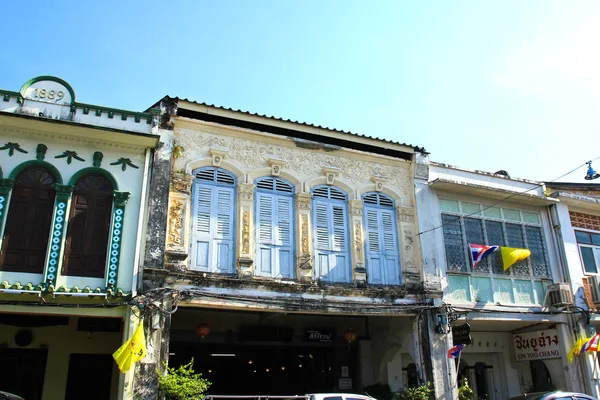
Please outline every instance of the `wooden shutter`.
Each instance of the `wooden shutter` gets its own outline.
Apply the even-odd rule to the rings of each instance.
[[[274,227],[277,247],[275,257],[276,261],[275,268],[275,276],[279,276],[283,278],[292,278],[294,275],[293,267],[294,259],[293,255],[292,224],[293,220],[292,197],[276,196],[276,210],[277,220]]]
[[[366,244],[365,242],[368,278],[368,282],[372,284],[399,284],[400,280],[399,260],[395,219],[395,214],[393,209],[389,209],[377,208],[365,206]]]
[[[197,184],[195,192],[194,227],[195,235],[193,249],[194,260],[191,268],[213,272],[233,273],[234,207],[234,188]]]
[[[273,265],[274,260],[272,248],[273,242],[273,206],[274,196],[266,193],[257,193],[257,220],[258,262],[257,274],[262,275],[271,276],[274,270]]]
[[[341,202],[328,200],[321,198],[324,197],[320,195],[314,198],[313,204],[315,237],[315,262],[316,268],[315,273],[319,279],[330,282],[348,282],[350,274],[349,258],[347,240],[347,214],[345,204]],[[336,196],[344,196],[344,194],[335,189]],[[319,188],[314,191],[321,190],[324,188]]]
[[[39,274],[43,272],[52,220],[55,196],[55,192],[52,186],[55,182],[55,178],[43,167],[34,166],[26,169],[19,173],[15,181],[8,212],[0,256],[0,270],[31,273]]]
[[[106,177],[100,174],[89,174],[78,180],[75,186],[72,200],[66,237],[63,267],[61,273],[64,275],[102,278],[105,274],[107,247],[110,234],[110,226],[112,215],[113,187]]]

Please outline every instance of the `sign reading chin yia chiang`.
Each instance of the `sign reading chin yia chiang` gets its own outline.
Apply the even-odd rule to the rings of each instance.
[[[513,343],[517,362],[518,361],[523,361],[561,357],[557,329],[548,329],[539,331],[515,334],[513,336]]]

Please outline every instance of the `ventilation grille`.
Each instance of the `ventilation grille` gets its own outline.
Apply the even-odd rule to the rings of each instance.
[[[363,198],[365,204],[370,204],[382,206],[387,207],[393,207],[393,201],[387,196],[380,193],[370,193],[366,195]]]
[[[336,188],[332,187],[319,187],[313,190],[313,196],[319,198],[331,199],[336,200],[341,200],[346,201],[346,194],[340,190]]]
[[[214,169],[205,169],[201,170],[196,173],[196,178],[200,180],[205,181],[230,185],[234,185],[235,181],[234,177],[228,172],[220,169]]]
[[[293,193],[293,187],[287,182],[281,179],[277,178],[266,178],[258,180],[256,184],[257,188],[270,191],[284,193],[289,193],[289,194]]]

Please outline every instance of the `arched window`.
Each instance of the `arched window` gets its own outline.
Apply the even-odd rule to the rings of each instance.
[[[350,270],[350,259],[348,241],[348,234],[347,195],[338,188],[329,186],[319,186],[312,189],[315,253],[315,274],[318,279],[329,282],[349,282],[351,277]]]
[[[0,269],[7,271],[34,273],[38,274],[43,272],[52,221],[55,193],[53,186],[56,182],[56,177],[50,173],[48,169],[37,165],[26,168],[17,175],[11,197],[0,257]]]
[[[229,172],[219,168],[210,167],[196,170],[193,185],[193,229],[191,269],[203,271],[225,273],[234,273],[235,206],[235,177]]]
[[[363,195],[364,209],[364,222],[366,234],[365,240],[366,256],[366,265],[368,280],[369,284],[389,285],[400,284],[399,252],[398,247],[396,220],[394,205],[393,200],[381,193],[368,193]]]
[[[293,202],[294,187],[289,183],[281,178],[268,177],[256,180],[256,259],[255,271],[256,275],[284,278],[294,278],[294,260],[293,249],[294,245]]]
[[[67,230],[62,274],[67,275],[102,278],[105,274],[106,258],[110,224],[111,223],[114,188],[110,181],[103,174],[91,173],[83,176],[75,183],[68,226]]]

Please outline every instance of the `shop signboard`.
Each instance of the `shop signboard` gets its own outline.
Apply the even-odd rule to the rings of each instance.
[[[556,329],[546,329],[548,330],[543,330],[525,333],[513,334],[513,343],[517,362],[518,361],[526,361],[553,358],[560,358],[561,356],[558,337],[558,333]]]
[[[326,343],[330,343],[334,342],[336,331],[331,329],[307,329],[304,334],[304,341],[309,342]]]
[[[461,344],[469,345],[472,341],[470,334],[470,324],[466,323],[458,326],[452,326],[453,344],[455,346]]]

